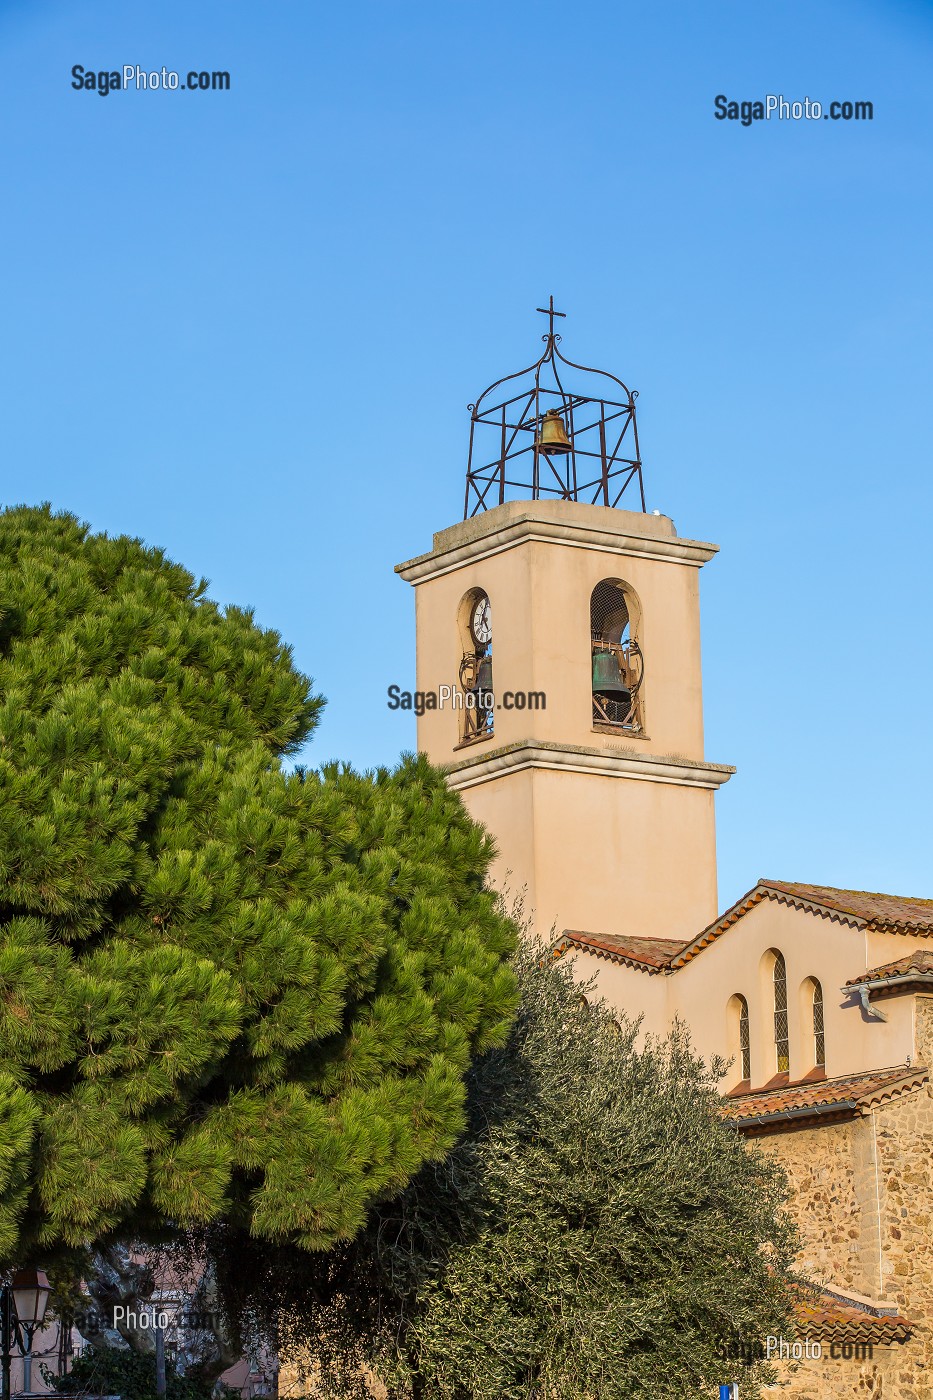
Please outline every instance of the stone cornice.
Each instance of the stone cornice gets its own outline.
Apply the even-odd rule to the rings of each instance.
[[[477,562],[529,542],[540,542],[587,549],[597,549],[619,556],[632,556],[672,561],[699,568],[719,552],[716,545],[669,536],[636,533],[631,531],[606,529],[587,521],[576,520],[569,514],[563,519],[544,519],[530,509],[505,521],[493,522],[487,532],[480,532],[459,541],[455,535],[449,544],[396,566],[395,571],[409,583],[418,584],[458,569],[468,562]]]
[[[525,740],[504,747],[469,756],[447,766],[448,783],[459,791],[493,780],[508,773],[533,769],[544,769],[618,777],[716,790],[733,775],[735,768],[671,755],[651,755],[628,749],[594,748],[562,744],[541,740]]]

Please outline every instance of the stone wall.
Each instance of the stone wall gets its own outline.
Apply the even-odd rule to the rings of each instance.
[[[799,1129],[760,1139],[756,1143],[768,1155],[776,1157],[787,1173],[793,1196],[794,1212],[804,1242],[799,1262],[802,1271],[815,1280],[868,1293],[872,1291],[859,1250],[859,1222],[863,1185],[858,1173],[853,1141],[856,1123],[842,1123],[814,1129]]]
[[[933,1400],[933,1090],[928,1086],[880,1106],[853,1121],[781,1133],[759,1140],[758,1145],[785,1167],[793,1189],[792,1208],[803,1238],[799,1265],[813,1280],[895,1305],[914,1324],[912,1337],[904,1343],[875,1348],[872,1356],[854,1354],[854,1347],[823,1342],[823,1357],[785,1366],[774,1394],[790,1400],[835,1400],[839,1397],[859,1397],[863,1400]],[[933,1034],[933,1002],[931,998],[922,1011]],[[925,1050],[925,1063],[933,1057]]]

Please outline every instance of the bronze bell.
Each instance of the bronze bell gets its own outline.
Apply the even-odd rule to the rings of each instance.
[[[546,413],[540,429],[540,434],[536,444],[540,452],[546,455],[570,452],[572,445],[565,428],[564,420],[557,409],[549,409]]]
[[[599,693],[611,698],[628,701],[630,697],[630,691],[623,679],[618,658],[614,653],[608,650],[594,650],[592,657],[592,689],[594,693]]]

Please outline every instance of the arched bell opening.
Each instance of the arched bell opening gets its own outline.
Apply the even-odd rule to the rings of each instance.
[[[482,588],[473,588],[464,595],[458,608],[458,626],[462,657],[460,664],[458,706],[460,721],[460,743],[469,743],[492,737],[494,730],[494,697],[493,692],[491,604],[488,595]]]
[[[592,688],[592,719],[594,726],[638,734],[644,732],[644,657],[638,638],[641,619],[640,605],[634,592],[619,580],[603,580],[592,590],[590,611]]]

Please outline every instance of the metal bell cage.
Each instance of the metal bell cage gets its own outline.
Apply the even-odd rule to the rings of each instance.
[[[554,331],[554,319],[566,315],[555,310],[552,296],[548,308],[537,308],[550,319],[543,355],[533,364],[490,385],[469,408],[471,424],[464,511],[464,520],[514,498],[559,499],[616,507],[633,482],[642,513],[646,508],[635,411],[637,394],[611,373],[575,364],[560,353],[561,336]],[[561,368],[594,377],[585,387],[593,392],[576,392],[564,387]],[[517,391],[500,400],[495,392],[507,384]]]

